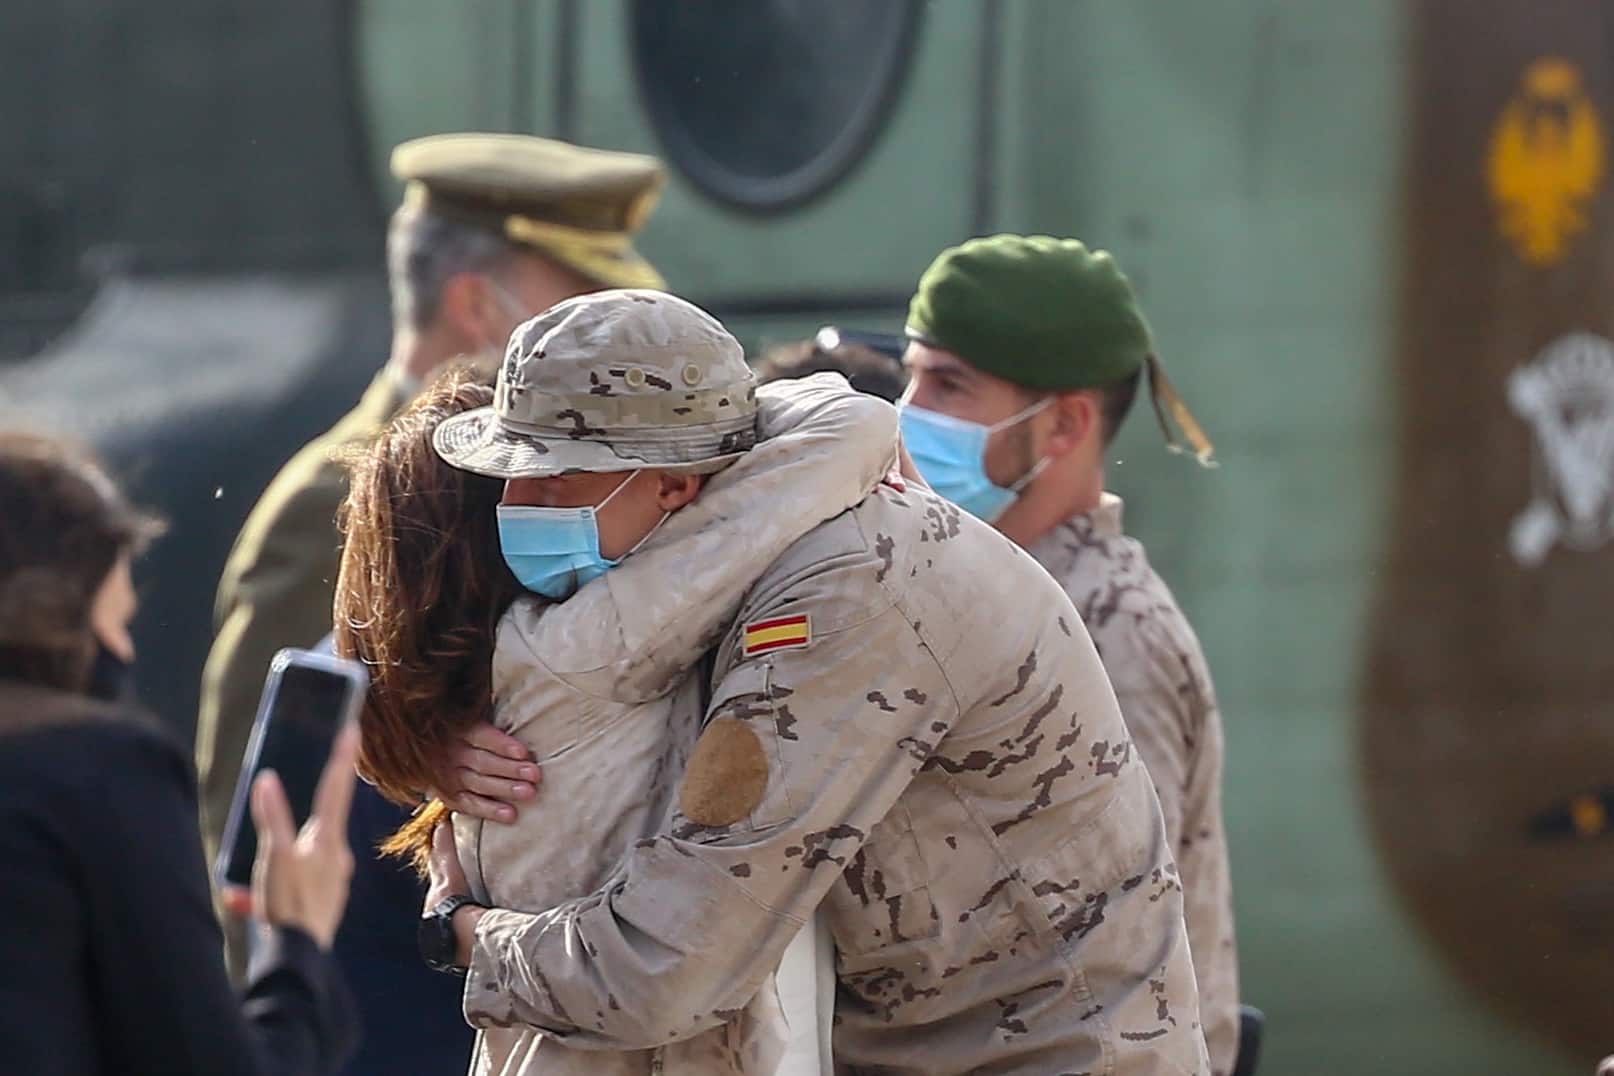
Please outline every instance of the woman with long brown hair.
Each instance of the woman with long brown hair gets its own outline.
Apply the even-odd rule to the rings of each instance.
[[[492,715],[489,679],[494,623],[520,590],[499,556],[492,515],[502,490],[498,482],[443,468],[413,453],[441,418],[490,402],[493,389],[469,367],[453,370],[397,418],[384,437],[347,458],[352,479],[342,513],[350,551],[339,579],[333,643],[342,654],[364,660],[373,675],[361,721],[374,757],[360,769],[382,787],[357,786],[348,836],[359,855],[354,877],[353,906],[334,949],[354,992],[366,1027],[394,1026],[392,1033],[366,1035],[347,1072],[354,1076],[410,1071],[433,1072],[462,1070],[472,1050],[474,1035],[458,1012],[459,985],[421,963],[413,934],[425,887],[418,869],[385,853],[413,861],[429,841],[430,825],[447,814],[440,802],[410,815],[434,780],[402,785],[394,775],[422,772],[445,738]],[[395,1021],[402,1010],[416,1015],[400,1027]]]
[[[633,842],[655,832],[664,820],[704,717],[700,678],[688,672],[732,617],[748,584],[739,567],[691,576],[680,567],[696,561],[710,565],[713,543],[735,540],[736,505],[759,494],[790,495],[823,520],[858,502],[886,473],[895,444],[895,415],[885,403],[851,392],[839,377],[772,386],[759,395],[760,446],[709,480],[703,496],[669,518],[664,529],[612,571],[613,583],[586,586],[562,603],[515,594],[493,530],[499,483],[454,470],[439,460],[431,445],[431,429],[451,413],[484,404],[491,393],[458,375],[432,386],[354,465],[336,607],[338,649],[371,665],[374,687],[363,717],[365,771],[384,793],[409,803],[437,781],[439,762],[458,738],[487,717],[529,746],[545,769],[545,800],[507,827],[456,815],[455,831],[461,859],[477,897],[493,906],[536,912],[597,888]],[[493,1021],[467,1001],[467,1012],[483,1025],[474,1071],[507,1076],[576,1072],[773,1072],[782,1045],[783,1025],[771,985],[728,1023],[669,1047],[613,1053],[573,1050],[538,1030]],[[698,611],[662,637],[630,643],[619,627],[652,603],[672,587]],[[419,856],[428,850],[433,807],[405,828],[391,847]],[[783,550],[794,537],[762,528],[744,541]],[[847,439],[856,439],[865,451],[845,452]]]
[[[494,391],[481,374],[469,366],[448,370],[393,422],[375,443],[349,460],[351,486],[340,517],[345,543],[336,589],[334,642],[339,653],[362,660],[371,671],[371,686],[360,720],[364,732],[360,768],[384,796],[398,804],[417,804],[433,786],[446,750],[470,729],[492,718],[491,669],[497,623],[523,590],[500,555],[495,518],[504,483],[446,466],[431,449],[431,433],[444,418],[490,404]],[[440,800],[421,812],[385,849],[423,863],[433,825],[447,815]]]

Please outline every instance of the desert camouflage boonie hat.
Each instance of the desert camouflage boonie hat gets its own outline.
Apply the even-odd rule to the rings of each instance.
[[[756,383],[739,342],[712,316],[673,295],[651,290],[611,290],[563,301],[515,329],[498,376],[494,405],[444,420],[433,436],[438,454],[452,466],[495,478],[549,477],[576,472],[615,472],[644,468],[708,471],[738,457],[755,444]]]

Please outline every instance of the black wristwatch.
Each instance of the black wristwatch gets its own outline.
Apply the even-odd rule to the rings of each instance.
[[[454,914],[464,906],[481,906],[467,895],[452,895],[441,901],[420,919],[417,930],[417,943],[420,954],[427,966],[436,971],[461,976],[467,975],[467,967],[455,963],[457,940],[453,925]]]

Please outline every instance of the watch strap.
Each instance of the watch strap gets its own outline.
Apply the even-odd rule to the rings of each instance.
[[[445,898],[433,907],[421,920],[418,938],[420,954],[427,966],[436,971],[463,976],[468,973],[467,967],[454,963],[456,940],[453,925],[453,918],[456,912],[466,906],[482,906],[472,896],[456,894]]]

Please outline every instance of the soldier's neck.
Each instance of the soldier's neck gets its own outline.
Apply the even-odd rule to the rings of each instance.
[[[1030,549],[1056,528],[1072,518],[1094,510],[1100,503],[1105,488],[1103,466],[1061,467],[1058,460],[1026,488],[994,524],[999,531],[1023,548]]]

